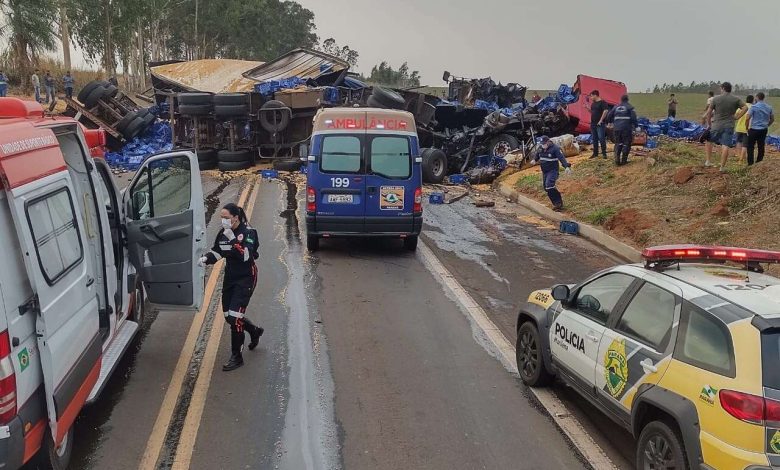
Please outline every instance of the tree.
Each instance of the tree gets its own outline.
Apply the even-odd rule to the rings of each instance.
[[[4,21],[0,31],[3,37],[8,40],[11,63],[17,63],[23,88],[27,86],[27,81],[33,65],[42,53],[56,49],[55,25],[57,8],[52,0],[5,0],[0,3],[0,11]]]
[[[322,44],[316,49],[346,61],[351,67],[355,67],[357,64],[359,53],[346,45],[342,47],[337,44],[334,38],[328,38],[322,42]]]
[[[371,68],[371,74],[363,80],[373,83],[401,88],[414,87],[420,86],[420,75],[418,71],[409,71],[408,63],[404,62],[396,71],[385,61]]]

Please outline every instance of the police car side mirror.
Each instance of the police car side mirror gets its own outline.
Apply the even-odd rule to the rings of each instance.
[[[563,302],[567,302],[570,296],[570,290],[567,285],[561,284],[562,285],[557,285],[553,287],[552,292],[552,296],[555,300]]]

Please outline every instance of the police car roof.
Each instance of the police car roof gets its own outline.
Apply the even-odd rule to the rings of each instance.
[[[780,279],[766,274],[751,272],[741,268],[723,264],[705,263],[679,263],[679,270],[677,264],[662,271],[651,271],[688,284],[717,296],[726,301],[749,310],[755,314],[766,318],[775,317],[780,317]]]

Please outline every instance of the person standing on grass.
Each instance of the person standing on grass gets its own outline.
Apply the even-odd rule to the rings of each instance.
[[[714,97],[704,116],[710,131],[710,135],[706,147],[706,160],[704,165],[708,167],[712,165],[711,161],[713,150],[713,145],[721,145],[721,154],[720,171],[725,172],[730,149],[733,145],[735,125],[736,121],[735,117],[738,111],[747,109],[745,103],[738,97],[731,94],[732,86],[729,82],[723,82],[721,86],[721,94]]]
[[[713,91],[709,91],[708,93],[708,97],[706,101],[705,112],[710,106],[711,105],[715,95]]]
[[[747,120],[747,112],[751,107],[754,100],[754,96],[749,94],[746,98],[746,104],[747,108],[746,112],[738,111],[735,117],[737,121],[735,129],[736,133],[736,155],[740,162],[744,159],[746,154],[747,132],[746,122]]]
[[[7,97],[8,80],[7,76],[3,73],[5,72],[0,71],[0,97]]]
[[[53,104],[56,100],[55,93],[55,81],[53,77],[48,70],[44,78],[44,83],[46,91],[46,98],[45,103],[47,104],[51,101]]]
[[[74,77],[72,76],[70,71],[67,71],[65,75],[62,79],[65,92],[65,96],[68,98],[72,98],[73,93],[74,81]]]
[[[594,89],[590,94],[590,106],[591,116],[590,121],[593,146],[593,153],[591,158],[597,157],[599,153],[599,146],[601,146],[602,157],[607,158],[606,139],[606,119],[609,109],[608,104],[600,98],[600,92]]]
[[[35,98],[36,102],[41,103],[41,86],[40,79],[38,75],[38,69],[35,69],[34,73],[31,76],[31,83],[34,89]]]
[[[676,119],[678,102],[676,98],[674,93],[672,93],[668,101],[668,117],[675,119]]]
[[[610,111],[607,119],[614,124],[615,152],[615,164],[619,166],[627,163],[633,139],[633,130],[638,124],[638,120],[635,109],[629,102],[629,97],[626,95],[622,95],[620,104],[616,106]]]
[[[757,144],[758,149],[756,162],[761,162],[764,158],[766,138],[768,133],[768,129],[774,122],[774,116],[773,109],[769,104],[765,102],[765,95],[762,91],[756,94],[757,101],[750,109],[747,113],[746,127],[748,128],[747,143],[747,165],[753,165],[754,149]]]
[[[537,155],[534,163],[538,162],[541,168],[543,186],[553,206],[553,210],[558,212],[563,210],[563,202],[561,193],[556,189],[556,183],[559,176],[559,162],[563,165],[567,173],[571,173],[571,164],[567,161],[559,147],[551,141],[548,136],[541,136],[541,147]]]

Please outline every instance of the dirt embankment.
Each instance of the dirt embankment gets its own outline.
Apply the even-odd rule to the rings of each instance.
[[[720,173],[717,167],[704,168],[704,147],[698,144],[666,141],[656,150],[635,149],[628,165],[617,168],[611,160],[591,159],[582,156],[573,158],[574,170],[571,175],[561,177],[557,185],[564,197],[566,212],[573,219],[600,226],[614,236],[637,248],[659,244],[694,243],[718,244],[780,250],[780,152],[770,150],[764,162],[748,167],[733,156],[725,173]],[[533,167],[510,176],[506,181],[514,186],[522,193],[544,203],[549,204],[540,182],[540,169]]]

